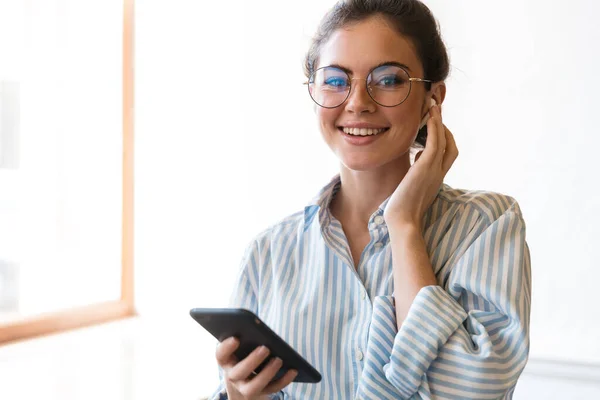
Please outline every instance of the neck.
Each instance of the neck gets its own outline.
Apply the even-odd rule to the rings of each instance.
[[[339,191],[334,198],[331,205],[332,214],[342,222],[347,221],[360,226],[366,226],[370,217],[385,200],[395,191],[410,167],[410,161],[408,155],[383,166],[365,171],[359,171],[351,170],[342,165],[340,169],[341,186]]]

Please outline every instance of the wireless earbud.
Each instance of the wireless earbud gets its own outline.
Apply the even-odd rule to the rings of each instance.
[[[432,97],[430,100],[430,108],[436,105],[437,105],[437,104],[436,100]]]

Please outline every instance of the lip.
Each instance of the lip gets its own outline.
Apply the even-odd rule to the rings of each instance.
[[[390,130],[374,135],[370,136],[357,136],[346,134],[341,127],[338,127],[338,131],[345,141],[350,144],[356,146],[363,146],[368,145],[378,140]],[[384,128],[380,128],[369,126],[353,126],[345,125],[344,127],[362,128],[381,129],[386,129]]]

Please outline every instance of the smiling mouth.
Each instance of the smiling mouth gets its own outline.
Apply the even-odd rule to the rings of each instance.
[[[363,136],[361,137],[370,136],[375,136],[385,132],[389,130],[389,128],[374,129],[368,128],[356,128],[338,127],[339,130],[346,134],[350,136]]]

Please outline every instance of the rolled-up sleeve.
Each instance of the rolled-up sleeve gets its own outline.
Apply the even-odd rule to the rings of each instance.
[[[374,304],[364,368],[359,388],[359,398],[439,399],[488,399],[511,398],[518,378],[526,364],[529,350],[529,321],[531,297],[531,278],[529,250],[525,238],[525,226],[518,204],[514,202],[496,220],[480,214],[470,235],[464,238],[469,242],[460,256],[450,258],[450,273],[442,286],[428,286],[421,289],[414,300],[404,321],[398,331],[393,298],[389,296],[376,297]]]

